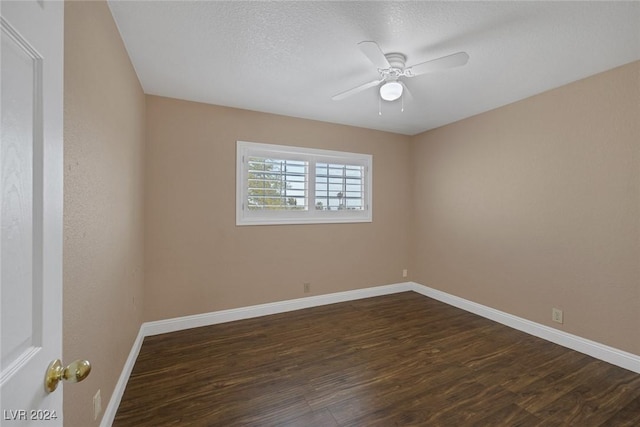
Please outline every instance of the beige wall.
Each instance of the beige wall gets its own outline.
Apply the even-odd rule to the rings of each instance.
[[[154,320],[303,297],[303,282],[310,282],[313,295],[349,290],[404,281],[401,274],[408,261],[409,170],[409,137],[351,127],[151,96],[147,96],[147,114],[145,250],[145,320]],[[374,154],[373,223],[314,225],[252,226],[236,227],[235,222],[235,157],[237,140],[311,147]]]
[[[83,383],[64,386],[64,408],[65,426],[80,427],[98,425],[99,421],[93,421],[92,398],[99,388],[105,408],[142,322],[143,256],[143,164],[145,133],[145,101],[143,93],[105,2],[74,2],[65,2],[65,66],[64,135],[65,141],[64,234],[64,361],[68,363],[77,358],[87,358],[93,363],[93,371]]]
[[[415,206],[411,248],[413,277],[416,282],[550,326],[634,353],[640,354],[640,138],[640,63],[636,62],[492,111],[416,136],[411,147]],[[564,310],[564,325],[550,322],[552,306]]]

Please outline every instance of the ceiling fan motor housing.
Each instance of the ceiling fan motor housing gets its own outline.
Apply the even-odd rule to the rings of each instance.
[[[402,69],[405,67],[406,57],[404,54],[400,53],[389,53],[384,55],[387,59],[392,68],[397,68]]]
[[[406,56],[400,53],[389,53],[384,55],[385,56],[390,65],[390,68],[384,69],[379,69],[381,76],[387,80],[396,80],[400,77],[404,75],[404,71],[406,59]]]

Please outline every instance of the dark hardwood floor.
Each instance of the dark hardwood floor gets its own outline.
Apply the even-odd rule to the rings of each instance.
[[[146,338],[134,368],[113,425],[118,427],[131,426],[410,426],[640,426],[640,375],[531,336],[412,292],[407,292],[188,330]]]

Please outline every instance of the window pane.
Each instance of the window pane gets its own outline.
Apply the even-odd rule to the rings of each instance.
[[[372,222],[371,187],[372,155],[363,154],[237,141],[236,224],[243,225],[333,223],[364,222]]]
[[[248,157],[248,173],[247,206],[249,210],[304,210],[308,209],[307,193],[308,189],[308,161],[288,160],[258,157]]]
[[[357,165],[331,164],[329,163],[317,163],[315,183],[316,185],[315,198],[317,210],[364,210],[365,206],[364,193],[364,167]]]

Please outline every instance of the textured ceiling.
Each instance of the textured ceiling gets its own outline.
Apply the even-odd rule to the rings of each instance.
[[[640,59],[640,2],[336,2],[109,1],[110,7],[145,93],[233,107],[383,130],[411,135],[468,117],[615,67]],[[378,90],[372,88],[341,101],[331,101],[333,95],[377,78],[377,71],[357,47],[357,42],[375,40],[384,52],[403,52],[407,57],[407,66],[461,51],[469,53],[469,63],[463,67],[431,73],[405,80],[414,98],[401,110],[401,101],[383,102],[380,116]]]

